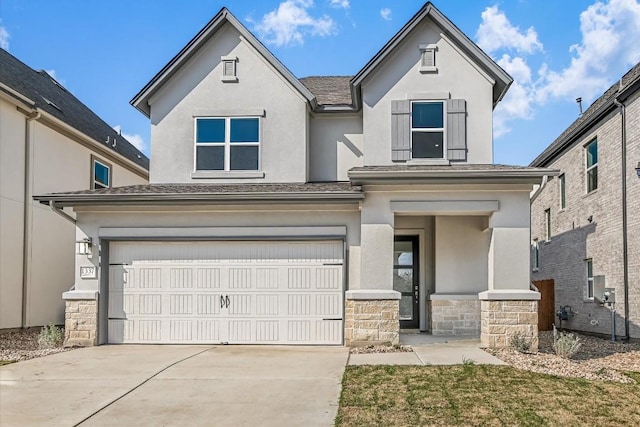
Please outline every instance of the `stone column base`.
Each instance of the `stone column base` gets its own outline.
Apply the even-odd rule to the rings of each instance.
[[[477,294],[466,296],[444,295],[433,294],[430,301],[432,324],[432,335],[460,336],[468,336],[479,337],[481,330],[480,320],[481,306]]]
[[[395,291],[356,290],[346,292],[345,321],[345,345],[352,347],[370,345],[394,345],[399,343],[399,302],[400,294]]]
[[[98,303],[97,292],[79,292],[72,291],[62,294],[65,300],[65,336],[64,347],[74,347],[79,346],[84,347],[97,345],[97,331]]]
[[[531,351],[537,351],[538,347],[538,301],[534,300],[481,300],[481,342],[483,346],[494,348],[504,348],[510,346],[510,341],[512,336],[518,333],[525,338],[531,341]]]

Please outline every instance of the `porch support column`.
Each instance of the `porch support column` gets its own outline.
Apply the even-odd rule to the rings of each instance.
[[[531,341],[533,351],[537,350],[538,342],[538,303],[540,293],[530,290],[530,216],[528,195],[522,194],[510,204],[503,204],[500,210],[492,215],[489,222],[490,244],[488,255],[488,290],[478,293],[481,304],[481,341],[483,345],[497,348],[510,346],[511,336],[518,334]]]
[[[377,344],[397,344],[399,340],[399,305],[400,293],[393,290],[393,253],[394,231],[393,223],[394,217],[388,201],[372,193],[363,203],[361,213],[360,289],[350,289],[346,292],[345,323],[345,345],[350,346]]]

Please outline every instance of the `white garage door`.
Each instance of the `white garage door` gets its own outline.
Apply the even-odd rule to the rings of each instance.
[[[288,344],[343,344],[343,243],[339,241],[291,242],[220,242],[114,242],[110,244],[108,332],[109,343],[225,343]]]

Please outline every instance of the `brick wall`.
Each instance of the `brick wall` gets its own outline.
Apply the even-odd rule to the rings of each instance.
[[[432,335],[439,335],[480,336],[480,301],[476,299],[474,300],[434,300],[430,301],[431,305],[432,321]]]
[[[345,345],[352,346],[372,344],[399,344],[399,322],[398,318],[399,308],[399,300],[347,300],[345,304]]]
[[[97,321],[98,309],[97,300],[67,300],[65,311],[65,346],[92,346],[97,345]]]
[[[571,329],[608,334],[611,326],[609,309],[587,298],[586,289],[587,277],[585,259],[593,259],[593,275],[605,275],[606,287],[615,287],[617,300],[616,308],[618,313],[616,324],[618,334],[624,334],[623,314],[624,309],[622,245],[621,126],[620,113],[616,110],[608,115],[549,166],[565,174],[566,190],[566,209],[560,209],[559,178],[552,178],[532,203],[532,239],[539,239],[539,269],[532,272],[532,280],[554,279],[555,283],[555,300],[556,310],[562,305],[570,305],[575,315],[562,325]],[[631,335],[640,338],[640,182],[634,170],[640,158],[640,103],[637,96],[631,100],[627,109],[628,153],[627,176],[630,306],[632,324]],[[586,194],[585,158],[584,145],[597,138],[598,142],[598,190]],[[549,242],[545,241],[545,209],[551,209],[551,224],[552,236]]]
[[[538,307],[538,301],[515,300],[487,301],[483,300],[481,303],[481,342],[483,346],[494,348],[502,348],[511,346],[511,336],[518,334],[531,342],[531,351],[537,351],[538,345],[538,317],[537,313]]]

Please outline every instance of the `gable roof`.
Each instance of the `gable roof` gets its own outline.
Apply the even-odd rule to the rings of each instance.
[[[530,166],[539,167],[548,165],[550,163],[569,147],[582,135],[613,109],[617,108],[614,101],[617,99],[622,100],[626,99],[632,93],[640,89],[640,61],[626,73],[620,80],[615,83],[608,89],[597,99],[566,129],[541,153],[531,162]]]
[[[361,84],[391,53],[409,34],[415,27],[428,17],[441,28],[444,34],[449,37],[486,72],[496,81],[493,87],[493,105],[495,106],[503,97],[513,81],[512,77],[495,62],[478,46],[461,31],[430,2],[427,2],[384,46],[351,80],[352,88],[354,92],[352,96],[359,109],[361,93],[360,95]]]
[[[43,71],[37,71],[28,66],[3,49],[0,49],[0,84],[29,99],[25,100],[31,108],[37,108],[45,112],[93,139],[107,148],[121,155],[144,169],[149,170],[149,159],[114,129],[106,123],[47,73]],[[114,148],[112,143],[106,144],[107,139],[117,142]]]
[[[150,107],[148,103],[151,96],[167,81],[226,23],[232,25],[278,72],[315,108],[316,100],[313,94],[252,34],[225,6],[224,6],[187,45],[156,74],[130,102],[135,108],[142,112],[145,116],[150,117]]]

